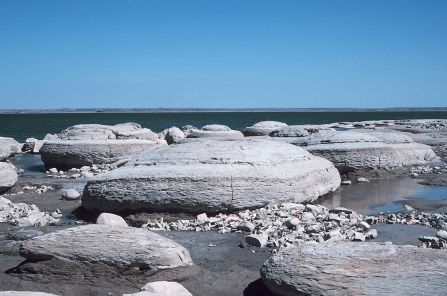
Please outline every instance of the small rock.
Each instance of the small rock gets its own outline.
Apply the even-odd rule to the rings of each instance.
[[[356,180],[361,183],[368,182],[369,182],[369,180],[363,177],[360,177]]]
[[[293,218],[286,220],[284,223],[285,226],[290,229],[293,228],[294,228],[300,224],[300,220],[297,218]]]
[[[237,230],[239,230],[245,232],[252,232],[255,228],[256,227],[253,223],[249,222],[245,222],[238,225]]]
[[[128,226],[124,219],[120,216],[113,214],[107,213],[103,213],[99,215],[96,221],[96,224],[100,224],[113,226],[122,227],[128,227]]]
[[[246,235],[245,239],[248,244],[252,246],[260,247],[264,247],[267,243],[267,240],[265,236],[260,234],[252,234],[247,236]]]
[[[366,239],[371,239],[376,238],[378,234],[376,229],[372,229],[368,230],[365,234]]]
[[[202,213],[202,214],[197,215],[196,219],[198,224],[203,224],[210,221],[209,220],[209,219],[206,213]]]
[[[53,174],[58,174],[58,170],[55,168],[51,168],[50,167],[49,172]]]
[[[62,192],[62,198],[65,200],[75,200],[79,199],[80,195],[81,194],[74,189],[67,189]]]
[[[365,241],[366,237],[365,235],[359,232],[355,232],[354,235],[353,241]]]
[[[353,212],[352,210],[341,207],[336,207],[338,208],[331,209],[330,208],[329,213],[333,213],[337,214],[342,213],[348,214],[352,214]]]
[[[352,181],[350,180],[346,180],[344,181],[343,182],[342,180],[341,185],[351,185],[352,183]]]

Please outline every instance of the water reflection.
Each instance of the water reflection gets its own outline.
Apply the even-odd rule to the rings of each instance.
[[[447,187],[443,186],[431,186],[419,184],[417,179],[406,178],[377,180],[370,183],[361,183],[348,186],[342,186],[339,191],[320,200],[319,203],[327,207],[346,207],[365,214],[375,214],[381,212],[392,212],[403,211],[405,204],[413,205],[417,204],[417,208],[423,210],[430,210],[447,205]]]

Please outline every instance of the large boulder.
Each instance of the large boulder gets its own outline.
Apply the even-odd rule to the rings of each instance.
[[[310,201],[337,189],[340,183],[340,177],[337,171],[329,161],[313,156],[301,148],[285,143],[253,138],[245,140],[203,140],[156,148],[137,156],[124,166],[116,170],[99,175],[89,181],[84,190],[82,201],[84,208],[109,212],[140,211],[176,211],[196,213],[208,212],[212,213],[261,207],[271,202],[283,202],[290,201],[297,202]]]
[[[186,136],[184,132],[178,128],[174,126],[165,130],[160,134],[163,139],[170,145],[171,144],[175,144],[180,142],[186,138]]]
[[[291,143],[302,147],[314,155],[320,156],[333,162],[341,174],[353,172],[360,172],[377,171],[381,170],[389,172],[402,170],[415,165],[425,165],[439,161],[439,159],[430,147],[424,144],[414,143],[410,137],[399,133],[385,132],[379,132],[363,133],[351,131],[321,131],[306,137],[298,138]]]
[[[88,265],[95,264],[110,266],[124,270],[136,269],[153,271],[191,266],[192,262],[189,253],[184,247],[169,239],[147,230],[139,228],[115,227],[108,225],[92,224],[70,228],[39,236],[23,242],[20,248],[20,255],[32,262],[46,261],[51,259],[55,259],[65,265],[80,263]],[[47,270],[51,273],[58,273],[58,270]]]
[[[198,129],[192,129],[189,134],[187,138],[216,138],[235,139],[239,139],[244,138],[244,135],[239,131],[232,130],[232,129],[227,126],[218,124],[209,124],[211,125],[206,125],[201,128],[200,130]]]
[[[158,135],[147,128],[142,128],[138,123],[125,123],[114,125],[86,124],[81,124],[70,127],[62,131],[58,136],[58,138],[66,140],[96,140],[119,139],[139,139],[156,141],[158,139]]]
[[[12,138],[2,137],[0,137],[0,161],[3,161],[12,156],[20,152],[21,150],[21,146],[17,141]]]
[[[272,132],[280,128],[286,127],[287,125],[286,123],[275,121],[263,121],[255,124],[253,126],[247,127],[242,131],[245,136],[263,136],[268,135]]]
[[[18,177],[17,171],[15,167],[12,164],[4,162],[0,162],[0,193],[1,193],[7,190],[16,184]]]
[[[84,166],[89,166],[95,164],[99,164],[112,163],[124,158],[129,158],[134,155],[158,145],[166,145],[166,141],[159,139],[157,134],[135,123],[127,123],[110,126],[95,124],[82,124],[73,126],[66,129],[57,135],[57,139],[47,140],[40,150],[42,160],[47,168],[55,167],[62,169],[78,168]]]
[[[302,246],[283,249],[266,261],[261,269],[261,274],[264,284],[277,296],[319,295],[444,295],[447,290],[447,268],[447,250],[424,249],[413,246],[396,246],[391,244],[338,242],[338,243],[306,244]]]

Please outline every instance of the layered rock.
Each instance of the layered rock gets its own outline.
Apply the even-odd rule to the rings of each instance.
[[[301,148],[289,144],[261,139],[224,141],[220,140],[192,141],[181,144],[157,148],[137,156],[124,166],[116,170],[100,175],[89,181],[84,190],[82,201],[84,208],[110,212],[137,211],[175,211],[196,213],[207,212],[211,213],[261,207],[271,202],[293,201],[298,202],[313,200],[338,188],[341,179],[337,171],[329,161],[313,156]]]
[[[42,160],[47,168],[55,167],[58,168],[75,168],[97,164],[113,163],[123,158],[128,158],[141,152],[152,148],[158,145],[165,145],[166,141],[158,139],[158,135],[147,129],[143,128],[139,125],[134,123],[127,123],[110,126],[94,124],[76,125],[65,130],[58,134],[58,140],[47,140],[40,150]]]
[[[414,143],[410,137],[399,133],[385,132],[378,132],[362,133],[351,131],[321,131],[306,137],[298,138],[291,143],[300,146],[301,146],[311,153],[329,160],[334,163],[341,174],[353,172],[366,172],[374,170],[379,170],[390,171],[399,170],[416,165],[425,165],[439,161],[439,159],[430,147],[424,144]]]
[[[268,135],[272,132],[280,128],[283,128],[287,126],[287,124],[282,122],[274,121],[263,121],[255,124],[249,127],[247,127],[242,131],[245,136],[263,136]]]
[[[15,167],[12,164],[4,162],[0,162],[0,193],[1,193],[7,190],[16,184],[18,177],[17,171]]]
[[[70,228],[39,236],[23,242],[20,249],[20,255],[33,262],[45,261],[52,259],[59,261],[64,264],[76,263],[89,264],[101,264],[125,270],[134,269],[153,271],[183,267],[193,265],[189,253],[184,247],[169,239],[144,229],[94,224]],[[47,270],[51,273],[57,273],[59,270]]]
[[[261,269],[261,276],[266,286],[276,295],[282,296],[315,295],[444,295],[447,288],[447,283],[445,279],[447,275],[447,250],[434,250],[419,248],[412,246],[396,246],[391,244],[367,243],[327,243],[323,244],[306,244],[300,247],[293,247],[282,250],[270,258]]]
[[[192,129],[189,134],[187,138],[215,138],[236,139],[240,139],[244,137],[244,135],[239,131],[232,130],[232,129],[227,126],[218,124],[210,124],[212,125],[207,125],[202,127],[199,131],[199,129]]]
[[[21,146],[17,141],[12,138],[2,137],[0,137],[0,161],[3,161],[12,156],[15,154],[19,153],[21,150]]]

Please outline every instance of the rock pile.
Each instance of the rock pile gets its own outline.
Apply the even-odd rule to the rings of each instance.
[[[13,203],[9,200],[5,198],[0,196],[0,223],[7,223],[12,225],[21,227],[34,226],[44,226],[50,224],[55,224],[60,221],[56,219],[44,212],[41,212],[36,205],[30,205],[23,203]]]
[[[199,214],[195,220],[183,220],[167,223],[162,220],[150,221],[141,227],[153,230],[180,231],[205,231],[214,230],[221,233],[232,232],[241,232],[247,234],[246,240],[248,244],[260,247],[266,246],[276,250],[310,241],[319,242],[348,241],[363,241],[377,236],[377,231],[371,228],[369,224],[364,220],[363,216],[345,208],[328,209],[319,205],[304,205],[296,203],[285,203],[276,205],[269,205],[259,209],[242,211],[236,214],[220,214],[209,218],[206,214]]]

